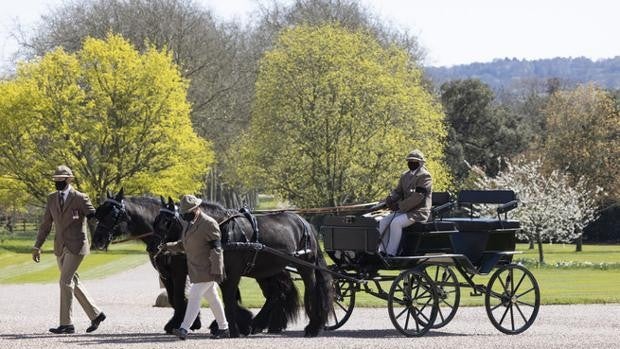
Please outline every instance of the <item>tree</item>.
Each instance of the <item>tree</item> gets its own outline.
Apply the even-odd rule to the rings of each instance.
[[[620,109],[610,94],[591,85],[582,85],[571,91],[559,91],[552,95],[545,110],[547,129],[547,135],[544,147],[547,157],[546,162],[549,167],[565,169],[572,177],[572,182],[576,184],[581,177],[592,187],[601,186],[614,202],[620,200],[620,141]]]
[[[515,116],[504,109],[498,108],[493,104],[494,96],[492,91],[487,85],[476,79],[450,81],[441,86],[441,99],[446,115],[446,119],[448,126],[448,138],[446,150],[446,162],[453,172],[458,185],[466,179],[470,166],[478,166],[484,168],[488,175],[494,175],[500,170],[499,159],[503,157],[510,157],[526,148],[522,138],[518,131],[518,121]]]
[[[180,75],[178,67],[173,63],[171,54],[152,48],[141,54],[119,35],[109,35],[106,40],[87,39],[82,49],[72,54],[60,49],[54,50],[40,59],[20,66],[14,79],[0,83],[0,121],[4,126],[0,131],[0,169],[11,177],[22,182],[37,202],[43,203],[50,188],[49,176],[56,165],[64,163],[77,173],[79,187],[95,197],[101,197],[109,186],[124,186],[127,191],[135,193],[168,193],[176,195],[199,190],[213,156],[209,143],[198,137],[192,129],[189,117],[190,107],[186,99],[187,83]]]
[[[407,51],[412,61],[420,64],[425,53],[415,36],[400,28],[391,25],[389,21],[381,19],[371,11],[366,8],[357,0],[295,0],[285,3],[274,1],[262,4],[259,9],[261,15],[257,22],[257,28],[254,32],[254,40],[260,43],[260,51],[270,49],[282,30],[299,25],[319,26],[329,24],[337,24],[352,31],[365,31],[386,48],[391,45],[395,45]]]
[[[476,171],[480,177],[477,182],[477,186],[482,189],[509,189],[516,192],[520,203],[519,207],[514,211],[513,216],[520,220],[521,226],[520,238],[526,238],[537,243],[540,263],[544,263],[543,242],[548,241],[572,242],[580,237],[585,226],[596,218],[596,198],[601,193],[601,188],[591,188],[583,184],[572,185],[569,176],[556,169],[546,174],[541,159],[530,161],[521,158],[513,163],[507,162],[507,167],[494,178],[486,176],[480,169]]]
[[[367,33],[350,31],[336,25],[325,25],[320,27],[300,26],[286,30],[280,36],[273,50],[268,51],[262,60],[256,87],[256,98],[249,130],[240,142],[238,178],[246,179],[244,185],[262,188],[276,193],[301,206],[338,205],[380,198],[393,185],[404,166],[404,155],[413,148],[421,148],[427,156],[429,168],[434,177],[434,189],[447,188],[450,178],[442,163],[445,132],[442,113],[439,106],[421,85],[421,70],[416,66],[411,64],[407,52],[396,47],[383,48]]]
[[[217,158],[205,179],[204,197],[226,203],[230,207],[237,205],[235,192],[229,188],[221,175],[230,162],[227,156],[228,149],[240,132],[247,127],[255,78],[258,55],[249,51],[249,36],[247,30],[234,21],[228,22],[218,21],[210,12],[191,0],[91,0],[66,3],[42,17],[34,35],[22,38],[22,50],[27,57],[41,56],[59,46],[71,53],[81,49],[85,37],[104,39],[109,32],[121,35],[135,46],[141,53],[153,46],[160,50],[169,50],[183,77],[189,79],[188,99],[192,106],[191,115],[194,128],[199,135],[212,142]]]

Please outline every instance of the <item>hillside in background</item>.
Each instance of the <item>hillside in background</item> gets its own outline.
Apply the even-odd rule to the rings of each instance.
[[[534,80],[546,80],[552,78],[558,78],[563,84],[569,86],[589,82],[593,82],[601,87],[609,89],[620,89],[620,55],[613,58],[594,61],[584,57],[543,59],[530,61],[515,59],[497,59],[489,63],[475,63],[450,67],[428,67],[424,69],[437,87],[447,81],[458,79],[477,78],[489,85],[495,90],[513,88]]]

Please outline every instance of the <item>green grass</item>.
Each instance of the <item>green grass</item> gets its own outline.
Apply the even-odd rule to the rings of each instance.
[[[56,262],[56,256],[52,253],[53,236],[48,237],[48,241],[43,245],[43,252],[40,263],[34,263],[31,258],[31,249],[34,243],[34,237],[25,235],[4,240],[0,245],[0,284],[21,283],[37,283],[56,282],[59,277],[59,271]],[[108,252],[93,252],[85,258],[78,270],[82,278],[87,279],[102,278],[148,262],[148,258],[145,253],[144,245],[140,243],[127,243]]]

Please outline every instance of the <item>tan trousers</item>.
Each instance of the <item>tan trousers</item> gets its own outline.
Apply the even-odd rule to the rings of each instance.
[[[60,325],[72,325],[72,310],[73,296],[75,296],[83,309],[91,321],[99,315],[100,309],[94,303],[86,291],[84,285],[80,282],[77,270],[84,257],[83,255],[77,255],[73,254],[65,247],[61,256],[57,257],[57,262],[61,273],[59,282],[60,288]]]

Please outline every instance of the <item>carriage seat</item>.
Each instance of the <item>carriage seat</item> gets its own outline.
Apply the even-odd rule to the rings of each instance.
[[[494,218],[447,218],[441,222],[449,222],[456,225],[456,229],[463,232],[482,231],[509,230],[516,230],[520,229],[520,221],[516,220],[501,220]]]

